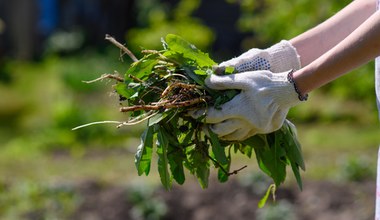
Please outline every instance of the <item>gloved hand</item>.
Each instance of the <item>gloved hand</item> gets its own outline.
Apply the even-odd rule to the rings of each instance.
[[[214,69],[215,73],[220,75],[224,72],[226,67],[235,67],[235,73],[250,71],[263,70],[269,70],[272,72],[277,73],[287,71],[292,69],[297,70],[301,68],[300,56],[298,54],[295,47],[293,47],[289,41],[284,40],[264,50],[253,48],[239,56],[230,60],[221,63]]]
[[[195,118],[199,117],[206,112],[205,122],[209,124],[212,131],[218,135],[220,139],[229,140],[244,140],[258,133],[263,134],[269,133],[279,129],[282,125],[290,108],[301,102],[297,92],[295,90],[294,84],[288,80],[288,73],[291,71],[280,73],[273,73],[269,71],[257,71],[253,72],[246,72],[238,74],[226,75],[221,76],[213,75],[206,79],[206,85],[212,89],[220,90],[236,89],[242,91],[228,102],[222,105],[221,109],[211,108],[196,111],[191,115]]]

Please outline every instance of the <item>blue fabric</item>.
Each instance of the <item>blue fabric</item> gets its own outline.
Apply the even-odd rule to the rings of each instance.
[[[40,15],[39,20],[39,26],[40,30],[43,35],[47,35],[53,32],[55,29],[58,23],[58,1],[56,0],[39,0],[38,3]]]

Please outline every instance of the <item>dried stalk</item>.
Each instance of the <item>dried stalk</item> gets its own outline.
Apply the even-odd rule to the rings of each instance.
[[[105,79],[113,79],[119,82],[124,82],[124,79],[121,77],[115,74],[116,75],[108,74],[103,74],[102,76],[96,79],[89,81],[83,81],[84,83],[88,83],[88,84],[92,83]]]
[[[134,54],[127,48],[123,45],[117,41],[111,36],[107,34],[106,33],[105,39],[111,42],[112,43],[124,52],[124,54],[126,54],[135,62],[139,61],[138,60]]]
[[[149,112],[149,113],[142,115],[140,115],[144,117],[140,117],[140,116],[127,122],[123,122],[116,127],[118,128],[122,128],[120,127],[126,126],[135,125],[147,120],[153,117],[159,113],[157,112]]]

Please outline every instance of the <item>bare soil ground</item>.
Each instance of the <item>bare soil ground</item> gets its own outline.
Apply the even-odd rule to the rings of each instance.
[[[140,201],[145,200],[141,203],[131,197],[131,189],[123,187],[103,185],[92,181],[83,182],[76,187],[82,199],[73,219],[97,220],[152,219],[175,220],[246,220],[264,219],[271,220],[281,219],[314,220],[365,220],[373,219],[374,209],[375,185],[373,181],[350,183],[335,183],[323,181],[308,181],[304,183],[304,188],[302,192],[295,186],[283,186],[278,189],[276,203],[269,202],[263,209],[257,209],[257,204],[261,196],[254,192],[251,186],[245,186],[233,179],[223,184],[212,182],[207,190],[202,190],[195,182],[186,184],[186,186],[177,186],[168,192],[160,188],[151,194],[147,193],[144,198],[144,192],[140,192]]]

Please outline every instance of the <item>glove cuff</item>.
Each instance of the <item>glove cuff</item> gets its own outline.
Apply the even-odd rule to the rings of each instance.
[[[297,105],[301,103],[298,92],[295,89],[294,82],[290,81],[289,80],[289,74],[293,73],[292,69],[289,73],[289,71],[275,74],[272,75],[272,80],[274,83],[273,94],[273,98],[278,105],[283,107],[286,108],[290,108]]]
[[[275,73],[278,73],[286,71],[293,69],[293,70],[297,70],[301,68],[300,56],[297,52],[296,48],[288,41],[286,40],[282,40],[282,41],[278,43],[267,49],[267,51],[269,54],[270,58],[271,66],[270,70]]]

